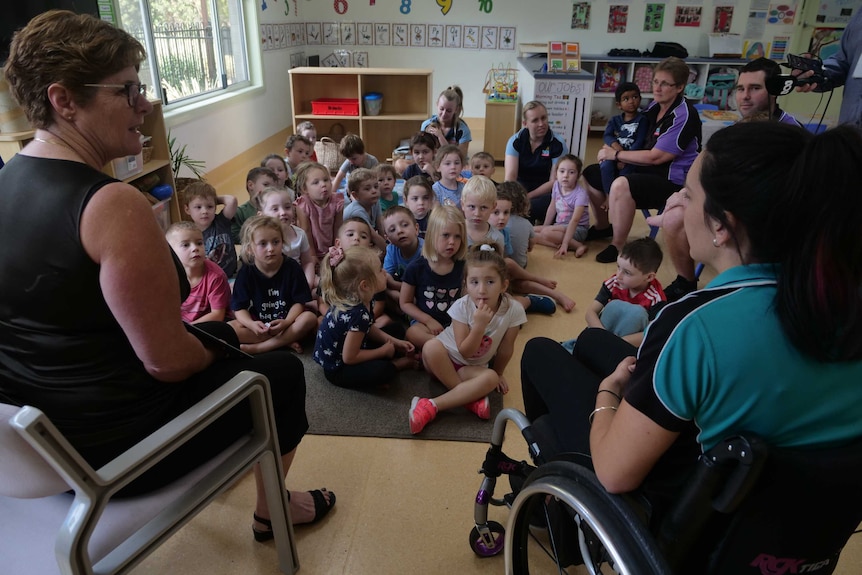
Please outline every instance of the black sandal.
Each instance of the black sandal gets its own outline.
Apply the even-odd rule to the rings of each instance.
[[[296,525],[311,525],[316,523],[323,519],[331,510],[335,506],[336,498],[334,492],[329,491],[325,488],[309,491],[313,499],[315,511],[314,518],[309,522]],[[252,526],[255,541],[260,542],[265,542],[273,539],[272,523],[270,519],[265,519],[253,513],[253,520],[269,528],[265,530],[260,530]],[[323,491],[324,492],[325,491],[330,495],[328,503]],[[290,492],[287,490],[287,495],[288,503],[290,500]]]

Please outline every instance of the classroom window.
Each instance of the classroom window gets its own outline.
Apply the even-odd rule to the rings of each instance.
[[[249,67],[246,49],[245,20],[243,0],[118,0],[120,26],[139,40],[146,47],[148,58],[142,65],[140,73],[141,81],[154,88],[154,92],[168,105],[219,94],[233,87],[249,84]]]

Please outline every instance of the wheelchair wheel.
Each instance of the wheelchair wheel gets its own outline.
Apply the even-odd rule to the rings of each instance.
[[[570,462],[556,461],[542,466],[530,476],[512,506],[505,538],[505,562],[507,575],[517,575],[549,573],[566,573],[569,566],[582,564],[590,575],[602,574],[665,575],[671,573],[665,562],[657,553],[653,539],[624,498],[608,494],[590,470]]]
[[[478,528],[476,526],[471,530],[469,543],[471,548],[476,555],[480,557],[490,557],[498,555],[503,549],[504,545],[504,538],[505,530],[502,524],[495,521],[488,521],[488,527],[494,540],[494,545],[488,545],[480,535]]]

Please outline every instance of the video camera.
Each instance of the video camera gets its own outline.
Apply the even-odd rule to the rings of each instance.
[[[822,61],[816,57],[805,57],[787,54],[787,63],[781,63],[786,67],[804,72],[810,71],[814,73],[809,77],[801,79],[797,76],[789,75],[777,75],[766,80],[766,88],[770,95],[783,96],[789,94],[797,85],[816,84],[815,92],[824,92],[831,91],[834,87],[831,81],[823,73]]]

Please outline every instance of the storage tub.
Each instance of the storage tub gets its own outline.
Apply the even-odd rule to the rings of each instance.
[[[323,99],[312,100],[312,113],[316,115],[330,115],[355,116],[359,116],[359,103],[358,99],[340,98],[321,98]]]
[[[376,92],[369,92],[363,96],[364,104],[365,114],[371,116],[378,116],[382,108],[383,94]]]

